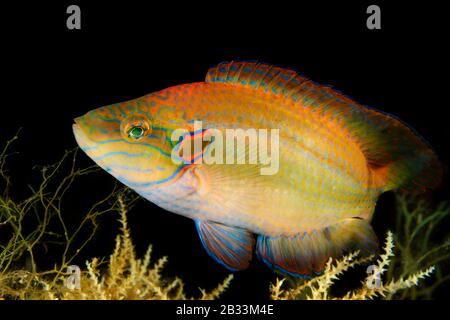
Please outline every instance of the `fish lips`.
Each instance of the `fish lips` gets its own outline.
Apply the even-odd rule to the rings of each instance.
[[[107,169],[107,167],[104,162],[96,158],[96,150],[98,147],[95,142],[88,138],[81,125],[78,117],[77,119],[76,117],[75,122],[72,126],[73,132],[78,145],[94,162],[102,168]]]
[[[95,148],[96,145],[95,142],[88,138],[88,137],[85,132],[84,132],[80,123],[80,118],[76,118],[75,120],[74,118],[74,124],[72,125],[72,129],[77,143],[81,149],[89,155],[89,150]]]
[[[72,127],[73,132],[76,140],[78,144],[82,149],[86,144],[86,142],[88,139],[82,130],[78,122],[78,118],[76,119],[75,119],[73,124]]]

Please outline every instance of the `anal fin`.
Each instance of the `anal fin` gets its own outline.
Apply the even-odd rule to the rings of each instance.
[[[248,231],[244,229],[225,225],[209,221],[196,220],[196,225],[201,241],[209,255],[227,268],[233,271],[242,270],[247,268],[252,258],[252,253],[255,242],[253,235]]]
[[[271,267],[279,271],[298,277],[309,277],[318,274],[323,271],[326,263],[330,257],[339,258],[344,254],[356,250],[360,250],[361,255],[366,256],[375,253],[378,249],[378,243],[377,238],[370,225],[367,221],[357,218],[350,218],[321,230],[317,230],[307,233],[300,233],[294,236],[286,236],[270,237],[262,235],[258,235],[257,246],[257,253],[258,257]]]

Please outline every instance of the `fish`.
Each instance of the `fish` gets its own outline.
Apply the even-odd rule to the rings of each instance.
[[[99,166],[144,198],[170,212],[190,218],[194,221],[201,242],[209,255],[229,270],[235,271],[247,269],[254,256],[274,270],[293,277],[309,278],[322,273],[329,258],[338,258],[347,253],[358,250],[364,256],[378,251],[379,243],[371,224],[377,200],[382,193],[393,190],[421,192],[437,187],[441,180],[442,168],[437,155],[425,140],[410,127],[394,116],[358,103],[332,87],[316,83],[294,70],[255,61],[232,61],[221,63],[209,69],[204,81],[177,85],[128,101],[97,108],[74,120],[73,131],[79,147]],[[259,132],[262,143],[256,147],[249,142],[232,156],[243,161],[225,162],[211,156],[235,150],[232,143],[214,145],[220,135],[238,130]],[[270,149],[270,155],[277,164],[270,170],[268,161],[244,161],[265,146]],[[204,155],[206,161],[196,161]],[[263,174],[263,168],[271,172]]]

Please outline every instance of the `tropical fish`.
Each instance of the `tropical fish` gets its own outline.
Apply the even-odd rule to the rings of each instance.
[[[101,107],[75,119],[73,130],[79,146],[102,168],[146,199],[167,210],[193,219],[205,249],[215,260],[231,270],[241,270],[247,268],[255,251],[257,256],[273,269],[296,276],[314,276],[322,271],[329,257],[338,257],[347,252],[357,250],[366,255],[376,252],[378,245],[377,238],[370,224],[378,197],[384,192],[395,189],[422,190],[434,187],[440,182],[441,168],[438,158],[425,141],[404,123],[392,116],[359,104],[328,86],[319,85],[291,70],[256,62],[225,62],[209,69],[205,81],[174,86],[133,100]],[[273,174],[261,174],[262,163],[221,164],[191,162],[197,156],[205,153],[213,139],[203,139],[209,130],[224,131],[230,129],[279,129],[278,171]],[[184,149],[178,154],[184,161],[174,161],[174,150],[198,137],[202,138],[201,148],[191,154]],[[247,157],[252,150],[249,144],[236,157]],[[173,135],[180,129],[187,133],[174,140]],[[194,122],[202,123],[203,130],[195,130]],[[224,151],[230,151],[227,144]]]

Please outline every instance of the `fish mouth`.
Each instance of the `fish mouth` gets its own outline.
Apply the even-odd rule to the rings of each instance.
[[[95,143],[87,137],[87,136],[83,130],[80,123],[80,118],[76,118],[73,123],[72,128],[77,143],[81,149],[87,153],[88,153],[87,150],[95,146]]]
[[[98,151],[97,149],[98,147],[97,143],[89,138],[83,129],[80,119],[81,117],[74,119],[74,123],[72,125],[73,132],[77,143],[81,150],[99,166],[109,172],[111,171],[106,164],[101,160],[97,159]]]

